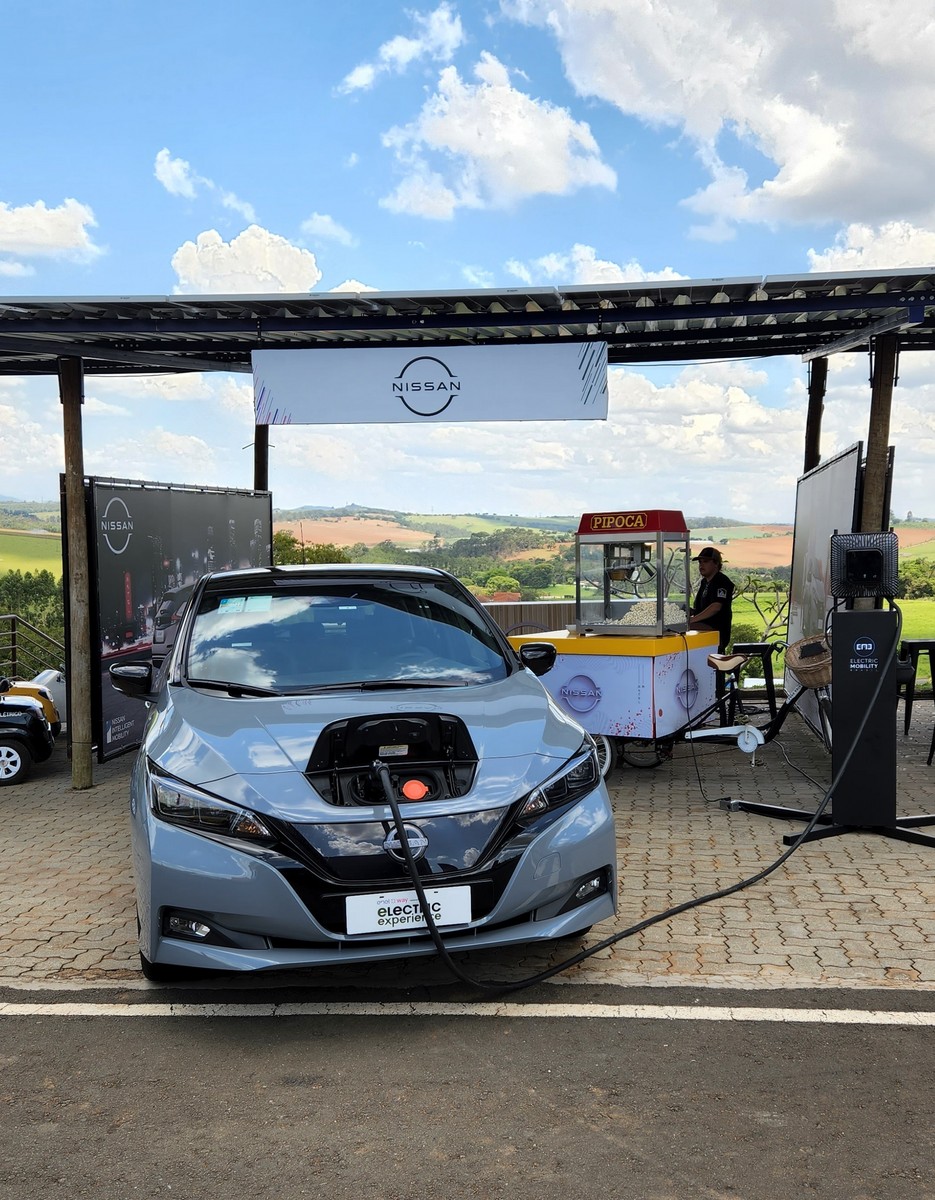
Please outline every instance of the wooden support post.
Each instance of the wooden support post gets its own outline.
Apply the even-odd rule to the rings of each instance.
[[[813,359],[809,364],[808,402],[803,473],[807,473],[820,464],[820,444],[821,426],[826,388],[828,361],[826,357]]]
[[[861,533],[885,531],[889,526],[889,514],[886,510],[886,490],[889,449],[889,438],[892,397],[895,380],[898,339],[896,334],[886,334],[875,338],[873,376],[860,528]]]
[[[66,519],[68,559],[66,566],[69,596],[68,627],[69,638],[68,705],[68,728],[71,747],[72,786],[79,791],[93,786],[92,770],[91,663],[90,589],[84,479],[82,424],[83,384],[83,364],[79,357],[67,357],[58,359],[60,399],[63,407]]]
[[[255,426],[254,453],[254,491],[268,491],[268,460],[269,438],[269,425],[264,424]]]

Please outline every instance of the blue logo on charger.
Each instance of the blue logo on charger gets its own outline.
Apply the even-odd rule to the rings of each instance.
[[[860,657],[870,657],[875,653],[876,647],[874,641],[867,637],[859,637],[854,644],[854,653]]]

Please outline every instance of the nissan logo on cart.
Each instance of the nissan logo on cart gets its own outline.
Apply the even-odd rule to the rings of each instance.
[[[460,392],[461,383],[442,360],[433,356],[418,356],[407,363],[393,381],[392,388],[393,395],[398,397],[409,411],[418,416],[437,416],[447,409],[455,395]]]
[[[685,669],[676,688],[676,696],[687,711],[691,711],[697,700],[699,692],[699,686],[697,677],[692,669]]]
[[[403,827],[410,852],[413,860],[417,861],[424,857],[429,844],[428,839],[420,828],[406,823]],[[405,862],[405,855],[397,829],[392,829],[383,842],[383,849],[394,859],[401,862]]]
[[[124,501],[119,497],[112,497],[108,503],[101,517],[100,526],[105,541],[111,552],[118,555],[124,553],[128,548],[134,527],[132,517]]]
[[[578,673],[560,688],[559,695],[568,708],[577,713],[585,713],[590,711],[599,704],[602,697],[601,688],[588,676]]]

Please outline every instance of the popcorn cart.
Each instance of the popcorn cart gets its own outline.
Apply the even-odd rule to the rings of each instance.
[[[557,649],[556,663],[541,681],[559,705],[597,739],[605,774],[619,755],[632,766],[657,766],[670,754],[673,737],[715,700],[715,675],[707,665],[707,656],[717,650],[718,634],[687,629],[690,600],[690,534],[680,511],[658,509],[583,514],[575,542],[575,623],[562,630],[509,637],[515,648],[527,642],[551,642]]]

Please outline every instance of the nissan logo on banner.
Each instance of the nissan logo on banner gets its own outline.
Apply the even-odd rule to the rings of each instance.
[[[123,554],[128,548],[133,531],[133,519],[124,500],[119,497],[111,497],[100,520],[100,529],[106,543],[111,552],[117,555]]]
[[[417,416],[436,416],[445,411],[451,403],[453,396],[460,392],[461,382],[440,358],[424,355],[409,360],[392,383],[392,395],[400,400],[408,410]]]
[[[252,351],[255,415],[257,425],[532,421],[606,419],[608,407],[608,344],[602,340],[531,344],[450,345],[446,337],[427,329],[419,346],[326,347]]]

